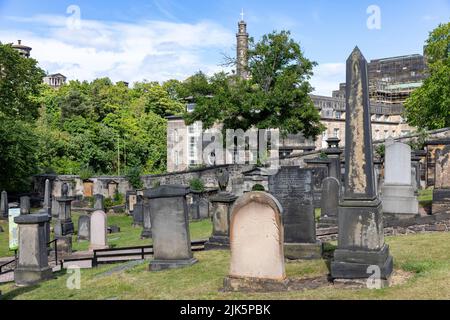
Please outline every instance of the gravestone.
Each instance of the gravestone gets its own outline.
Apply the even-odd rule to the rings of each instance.
[[[51,210],[52,208],[51,195],[51,191],[50,180],[46,178],[45,182],[44,195],[43,208],[40,212],[40,213],[44,213],[48,215],[49,216],[49,220],[46,224],[46,241],[48,244],[51,240],[51,226],[52,214]]]
[[[220,190],[216,196],[209,198],[212,205],[212,216],[213,228],[212,235],[205,244],[205,250],[224,249],[229,249],[229,229],[232,206],[237,198],[234,194],[226,191],[227,186],[229,179],[229,174],[227,170],[224,169],[219,171],[217,177]]]
[[[189,215],[190,219],[195,220],[200,220],[200,208],[199,204],[201,192],[191,190],[192,203],[189,206]]]
[[[8,210],[9,210],[7,193],[6,191],[2,191],[1,193],[0,206],[0,218],[3,219],[8,219]]]
[[[338,217],[338,210],[340,195],[340,189],[341,187],[339,181],[334,177],[325,178],[322,184],[321,210],[320,226],[324,227],[329,227],[337,225]]]
[[[107,241],[107,216],[105,212],[101,210],[96,210],[91,214],[90,221],[90,244],[89,249],[90,251],[108,248]]]
[[[144,198],[143,203],[143,229],[141,233],[141,238],[144,239],[148,239],[152,237],[152,233],[151,216],[149,199]]]
[[[340,157],[342,152],[339,147],[340,139],[336,137],[332,137],[328,139],[327,140],[328,148],[324,150],[324,152],[327,156],[329,161],[328,168],[328,177],[334,177],[339,183],[341,180],[341,162]]]
[[[294,260],[297,259],[316,259],[321,258],[322,250],[322,245],[316,238],[315,216],[313,189],[313,170],[318,168],[304,169],[294,166],[289,167],[281,167],[276,174],[269,177],[269,191],[279,202],[283,208],[283,214],[282,219],[284,227],[284,251],[286,258]]]
[[[433,191],[432,213],[435,214],[441,213],[450,212],[450,140],[441,141],[442,145],[436,150],[435,157],[436,155],[435,176],[435,187]]]
[[[389,253],[389,246],[384,243],[384,235],[382,207],[375,187],[373,161],[373,153],[368,86],[367,63],[359,49],[355,48],[347,61],[346,110],[345,179],[343,199],[340,203],[338,217],[338,246],[334,253],[334,259],[331,263],[331,276],[336,281],[343,280],[365,281],[372,276],[371,267],[379,270],[379,280],[385,285],[393,270],[393,260]]]
[[[126,212],[129,216],[130,215],[132,214],[134,210],[134,206],[136,205],[137,199],[137,192],[135,191],[127,191],[126,194]]]
[[[20,197],[20,211],[21,215],[31,214],[30,213],[31,208],[30,201],[30,197],[28,196],[24,196]]]
[[[137,201],[134,207],[133,214],[133,226],[136,227],[143,226],[143,215],[144,211],[143,204],[143,196],[141,195],[137,195]]]
[[[414,194],[414,190],[411,179],[411,148],[409,145],[397,142],[396,143],[391,139],[386,143],[385,160],[385,175],[384,184],[381,191],[382,195],[381,197],[383,210],[383,214],[393,215],[397,217],[414,215],[418,215],[418,201]]]
[[[283,243],[282,207],[275,197],[265,192],[249,192],[240,197],[234,205],[231,218],[230,233],[230,242],[231,256],[229,274],[224,280],[224,290],[229,291],[262,291],[285,290],[287,285]]]
[[[144,191],[144,197],[150,200],[150,205],[154,259],[150,263],[150,271],[157,271],[172,268],[177,268],[189,266],[197,262],[192,253],[189,230],[188,207],[187,209],[186,196],[189,191],[188,187],[176,185],[166,185]]]
[[[87,240],[91,239],[90,238],[90,220],[91,220],[90,216],[86,215],[82,215],[79,217],[78,224],[78,230],[77,237],[78,241]]]
[[[56,200],[58,204],[58,217],[56,220],[54,227],[54,231],[55,239],[57,239],[57,245],[58,251],[69,254],[72,252],[72,236],[74,232],[74,225],[72,221],[71,214],[71,203],[74,199],[74,197],[68,197],[68,186],[65,182],[61,188],[61,197],[57,197]]]
[[[94,210],[100,210],[104,211],[104,196],[101,194],[95,194],[94,197]]]
[[[16,268],[14,272],[14,280],[17,286],[26,286],[33,285],[41,281],[53,278],[52,270],[48,264],[48,258],[47,245],[45,237],[45,227],[49,220],[48,214],[27,214],[18,216],[14,220],[19,229],[19,254]]]
[[[207,219],[210,215],[210,211],[209,213],[210,207],[210,203],[207,199],[203,198],[200,198],[199,201],[199,211],[200,219]]]

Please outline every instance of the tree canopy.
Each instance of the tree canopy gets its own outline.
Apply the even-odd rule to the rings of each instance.
[[[223,124],[224,129],[241,129],[246,130],[252,127],[262,129],[279,128],[282,134],[293,133],[303,133],[305,137],[313,137],[321,133],[325,129],[320,122],[320,116],[309,95],[313,90],[308,81],[313,74],[312,70],[316,63],[305,58],[299,44],[292,39],[288,31],[274,32],[264,36],[256,44],[252,38],[249,42],[249,61],[248,70],[250,75],[250,79],[242,79],[237,76],[219,73],[209,78],[200,73],[190,79],[193,84],[191,93],[197,104],[195,110],[190,113],[185,113],[185,119],[188,124],[202,120],[204,127],[209,128],[219,122]]]
[[[425,51],[429,75],[425,80],[422,86],[414,91],[405,103],[405,115],[409,124],[416,127],[429,130],[450,127],[450,23],[439,25],[436,29],[431,32],[427,41]]]

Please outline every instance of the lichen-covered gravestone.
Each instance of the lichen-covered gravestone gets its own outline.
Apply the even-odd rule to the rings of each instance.
[[[385,244],[384,240],[382,207],[375,187],[373,161],[373,151],[368,89],[367,64],[359,49],[356,47],[347,61],[346,104],[346,113],[345,174],[344,195],[339,207],[339,222],[338,247],[334,253],[334,259],[331,264],[331,276],[336,280],[357,280],[356,282],[364,281],[373,276],[373,270],[377,271],[378,280],[382,283],[387,284],[385,280],[389,279],[393,269],[393,260],[389,253],[389,246]]]
[[[289,167],[280,167],[278,173],[269,177],[269,192],[279,201],[283,208],[283,214],[282,219],[284,227],[284,251],[286,258],[294,260],[301,259],[316,259],[321,258],[322,252],[322,245],[316,238],[315,216],[313,199],[314,199],[313,179],[314,175],[313,172],[316,168],[301,169],[295,166]]]
[[[415,192],[412,184],[411,173],[411,147],[406,144],[395,142],[391,139],[386,143],[385,160],[385,175],[384,184],[381,190],[382,195],[381,197],[384,214],[389,214],[398,217],[405,215],[409,216],[418,214],[418,201],[414,194]]]
[[[101,210],[96,210],[91,214],[90,221],[90,245],[89,250],[91,251],[95,250],[108,248],[107,241],[107,216],[105,212]]]
[[[167,185],[144,191],[144,197],[150,200],[150,205],[154,260],[150,261],[150,271],[159,271],[164,269],[184,267],[189,266],[197,262],[192,253],[189,229],[188,211],[186,197],[189,191],[188,187],[176,185]]]
[[[285,290],[287,285],[285,269],[283,242],[283,226],[281,220],[282,208],[278,201],[271,195],[265,192],[249,192],[240,197],[233,207],[230,230],[230,240],[231,258],[229,274],[224,280],[224,289],[228,291],[270,291]]]
[[[91,239],[90,238],[90,216],[86,215],[83,215],[79,217],[78,224],[78,228],[77,237],[78,241],[87,240]]]
[[[30,197],[28,196],[23,196],[21,197],[20,198],[20,214],[23,215],[30,214],[31,207],[30,202]]]
[[[322,186],[321,209],[321,217],[320,221],[322,226],[328,225],[329,226],[337,225],[338,215],[338,210],[340,195],[340,189],[341,187],[339,182],[336,178],[332,177],[328,177],[323,180]]]
[[[436,155],[435,180],[435,187],[433,191],[433,195],[432,214],[450,212],[450,140],[443,140],[439,142],[441,144],[440,148],[436,150],[435,157]]]

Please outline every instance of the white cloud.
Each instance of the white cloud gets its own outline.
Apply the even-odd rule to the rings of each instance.
[[[314,75],[311,80],[311,84],[315,89],[314,94],[322,95],[327,96],[331,96],[332,91],[339,89],[339,83],[345,82],[346,68],[345,63],[324,63],[318,65],[314,70]]]
[[[200,70],[209,74],[222,70],[220,52],[234,44],[235,40],[234,33],[213,22],[203,21],[194,24],[157,21],[143,21],[132,23],[107,22],[91,20],[81,20],[81,28],[68,28],[66,16],[37,15],[30,18],[18,17],[8,17],[8,19],[26,25],[30,31],[16,30],[0,30],[0,38],[4,42],[14,42],[19,39],[33,48],[32,57],[38,60],[42,68],[52,73],[59,72],[65,74],[69,79],[90,80],[99,77],[109,77],[114,81],[124,80],[129,82],[147,80],[161,81],[173,78],[182,79]]]

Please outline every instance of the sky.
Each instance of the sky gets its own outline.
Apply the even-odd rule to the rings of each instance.
[[[31,54],[47,73],[62,73],[70,79],[89,80],[101,77],[109,77],[114,81],[162,81],[175,78],[182,80],[200,70],[210,75],[222,70],[230,71],[223,66],[224,55],[235,56],[237,24],[242,10],[251,36],[258,40],[262,35],[273,31],[290,30],[294,39],[299,42],[306,57],[318,63],[311,81],[316,94],[329,95],[345,80],[345,61],[356,45],[360,48],[367,60],[410,54],[422,54],[424,43],[430,31],[442,23],[450,22],[450,0],[275,0],[130,0],[126,1],[84,0],[0,0],[0,42],[5,43],[16,42],[21,39],[22,43],[33,48]]]

